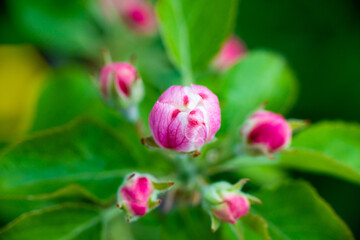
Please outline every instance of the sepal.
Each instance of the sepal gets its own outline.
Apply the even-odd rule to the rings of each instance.
[[[211,223],[211,230],[212,232],[216,232],[220,226],[221,223],[219,219],[217,219],[214,215],[210,213]]]
[[[294,119],[290,119],[287,121],[291,128],[293,132],[296,132],[303,129],[307,127],[311,124],[310,120]]]
[[[174,182],[152,182],[154,189],[158,191],[165,191],[171,188],[174,184]]]
[[[151,136],[149,137],[145,137],[141,139],[141,143],[145,146],[151,149],[156,149],[160,148],[156,143],[153,137]]]

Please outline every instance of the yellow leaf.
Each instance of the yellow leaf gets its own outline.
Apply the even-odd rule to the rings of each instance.
[[[28,45],[0,45],[0,140],[1,142],[14,140],[24,135],[32,123],[35,107],[41,87],[48,72],[48,67],[45,61],[33,47]]]

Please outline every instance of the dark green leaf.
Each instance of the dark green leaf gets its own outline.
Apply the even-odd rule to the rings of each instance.
[[[35,1],[19,0],[17,1],[7,1],[11,12],[11,16],[18,27],[26,38],[26,42],[34,43],[43,48],[62,54],[88,56],[98,55],[100,48],[99,30],[95,28],[94,20],[90,15],[88,11],[89,1],[65,1],[57,0],[53,1],[41,0]],[[58,9],[61,5],[61,10]]]
[[[88,191],[82,186],[73,184],[74,185],[69,185],[54,192],[47,194],[32,195],[20,196],[16,196],[0,197],[0,205],[1,221],[6,223],[11,221],[22,214],[22,213],[37,209],[41,209],[62,203],[71,201],[76,202],[84,201],[88,202],[92,202],[98,204],[106,204]]]
[[[237,6],[237,0],[198,0],[194,1],[190,0],[160,0],[157,7],[163,38],[168,51],[176,65],[185,72],[188,71],[204,69],[212,58],[219,50],[221,45],[232,30]]]
[[[273,239],[282,239],[286,240],[293,239],[303,240],[316,239],[340,240],[354,239],[351,232],[345,224],[334,211],[315,191],[310,185],[304,182],[283,182],[282,184],[272,188],[264,189],[253,195],[262,200],[263,205],[253,205],[251,210],[254,214],[259,215],[265,219],[268,225],[270,234]]]
[[[127,147],[121,139],[104,126],[95,122],[87,120],[79,120],[64,127],[41,133],[18,144],[1,156],[0,165],[0,196],[3,198],[16,197],[30,195],[47,194],[53,192],[70,184],[77,184],[84,187],[88,191],[101,199],[108,199],[115,194],[118,186],[121,182],[123,176],[133,169],[136,164],[134,159],[127,150]]]
[[[98,240],[101,236],[101,221],[98,209],[90,206],[86,206],[69,204],[64,204],[41,210],[27,213],[18,218],[9,224],[0,231],[0,239],[9,240],[17,240],[35,239],[39,240],[76,239]]]

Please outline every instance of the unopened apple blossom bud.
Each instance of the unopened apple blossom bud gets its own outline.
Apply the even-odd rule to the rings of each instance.
[[[247,49],[245,45],[242,40],[238,37],[234,35],[231,35],[222,46],[221,50],[215,58],[213,62],[213,66],[217,69],[221,71],[225,71],[226,70],[232,66],[244,57],[247,52]]]
[[[206,143],[213,139],[215,134],[220,128],[221,117],[219,103],[217,96],[213,94],[210,90],[203,86],[195,85],[188,86],[173,86],[166,90],[160,97],[155,104],[149,116],[149,124],[152,136],[158,146],[164,148],[174,150],[178,152],[189,152],[198,151]]]
[[[153,177],[149,175],[142,175],[137,173],[133,173],[125,178],[125,180],[118,190],[117,207],[123,209],[127,216],[128,221],[136,220],[136,218],[144,215],[159,205],[161,201],[157,198],[159,193],[163,191],[167,190],[175,183],[171,182],[159,182]]]
[[[245,145],[245,149],[251,153],[255,154],[263,154],[271,158],[272,158],[271,154],[278,152],[285,148],[289,146],[292,136],[292,130],[290,126],[286,120],[281,115],[268,111],[263,110],[259,110],[252,114],[246,121],[242,129],[242,134]]]
[[[220,224],[220,221],[234,224],[241,217],[249,213],[250,207],[250,202],[261,203],[261,201],[254,197],[250,195],[241,192],[241,189],[248,179],[241,179],[237,184],[233,185],[229,183],[224,181],[212,184],[204,189],[203,198],[203,205],[206,211],[207,210],[211,217],[212,223],[212,230],[216,231]]]
[[[144,89],[142,81],[135,67],[129,63],[125,62],[113,62],[105,65],[102,69],[100,73],[100,86],[102,95],[105,101],[111,106],[117,108],[121,110],[127,110],[127,114],[130,114],[129,109],[136,106],[142,99],[144,95]]]
[[[99,0],[104,13],[110,19],[114,19],[120,17],[128,28],[133,32],[140,35],[151,35],[155,33],[157,29],[157,24],[155,12],[154,7],[146,0]]]
[[[150,3],[145,0],[122,0],[124,3],[120,6],[119,10],[120,14],[124,21],[132,31],[138,34],[149,35],[154,33],[157,29],[157,23],[154,8]]]

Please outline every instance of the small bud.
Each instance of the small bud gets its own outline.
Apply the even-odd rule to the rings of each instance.
[[[225,71],[243,58],[247,52],[246,46],[240,38],[234,35],[232,35],[226,40],[217,56],[215,58],[213,64],[215,68],[221,71]]]
[[[138,104],[142,99],[144,95],[144,89],[142,81],[137,71],[134,66],[129,63],[125,62],[114,62],[105,65],[102,69],[100,73],[100,86],[102,95],[105,100],[110,106],[118,108],[122,110],[126,110],[128,115],[132,113],[130,110]]]
[[[173,86],[168,89],[163,93],[155,104],[149,116],[149,124],[152,135],[157,145],[163,148],[170,149],[180,152],[193,152],[199,150],[206,143],[213,139],[215,134],[219,130],[221,119],[220,110],[218,98],[210,90],[203,86],[191,85],[191,87]]]
[[[157,29],[157,23],[154,8],[150,3],[145,0],[126,0],[119,8],[119,12],[124,21],[133,32],[139,34],[146,35],[150,35],[154,33]]]
[[[161,200],[157,198],[158,193],[168,190],[174,183],[172,182],[157,182],[155,178],[149,175],[141,175],[137,173],[133,173],[125,178],[124,182],[120,187],[118,191],[117,207],[123,209],[125,212],[129,221],[135,220],[136,218],[144,215],[156,207],[161,203]]]
[[[104,13],[110,20],[114,20],[120,17],[123,21],[126,26],[134,33],[141,35],[151,35],[155,33],[157,29],[157,23],[154,8],[147,0],[99,0],[101,6]]]
[[[204,190],[203,206],[209,213],[211,217],[212,223],[212,231],[216,231],[219,226],[221,221],[234,224],[241,217],[249,213],[250,207],[250,202],[254,202],[251,200],[256,198],[249,195],[241,192],[241,189],[247,180],[245,180],[240,180],[237,184],[233,185],[227,182],[220,182],[212,184],[206,188]]]
[[[290,126],[285,119],[281,115],[268,111],[263,110],[259,110],[250,116],[245,123],[242,129],[242,133],[244,140],[246,150],[253,154],[263,154],[269,158],[273,158],[270,154],[278,152],[287,147],[288,147],[291,141],[292,134],[292,130]]]

